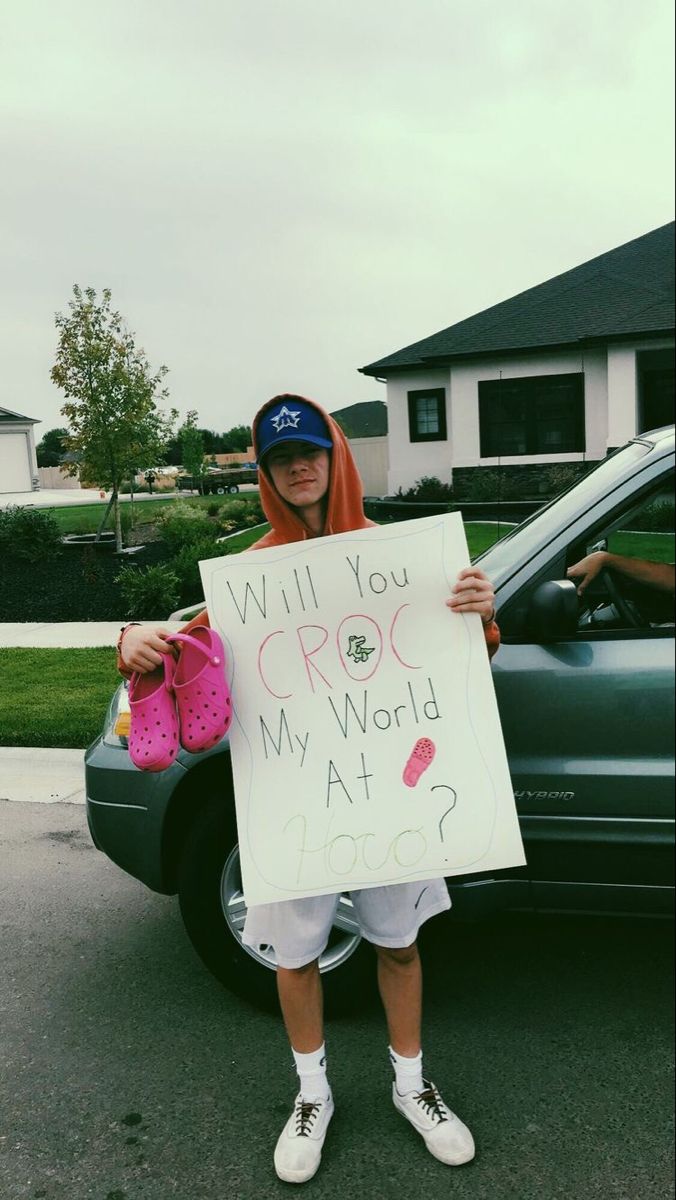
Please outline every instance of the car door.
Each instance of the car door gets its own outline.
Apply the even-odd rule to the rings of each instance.
[[[621,619],[581,628],[571,637],[546,645],[529,640],[527,626],[505,639],[494,664],[494,678],[516,799],[522,826],[535,902],[550,906],[659,910],[672,904],[674,787],[674,632],[672,600],[646,628],[627,627]],[[616,514],[605,538],[623,538],[638,556],[643,546],[673,563],[673,505],[670,530],[663,531],[664,540],[623,528],[628,522],[641,525],[641,510],[630,504],[626,518]],[[552,564],[552,578],[565,576],[565,565],[595,544],[599,534],[590,515],[588,538],[580,539]],[[597,595],[602,614],[608,601]],[[643,507],[655,504],[651,494]]]

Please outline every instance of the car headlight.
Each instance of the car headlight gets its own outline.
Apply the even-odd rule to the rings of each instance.
[[[115,692],[110,704],[105,720],[103,734],[103,740],[105,744],[127,749],[131,722],[131,717],[128,694],[128,684],[125,680]]]

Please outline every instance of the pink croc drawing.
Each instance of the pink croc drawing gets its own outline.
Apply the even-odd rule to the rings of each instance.
[[[174,660],[168,653],[164,658],[163,665],[154,671],[142,674],[135,672],[131,677],[128,690],[131,718],[130,733],[128,747],[131,760],[141,771],[158,772],[168,768],[176,757],[179,746],[179,727],[172,687],[174,672]]]
[[[415,744],[405,766],[402,778],[404,783],[409,787],[415,787],[421,775],[430,765],[436,753],[435,744],[428,738],[420,738]]]
[[[176,643],[180,648],[173,681],[178,717],[180,745],[193,754],[216,746],[229,728],[232,718],[232,707],[230,693],[225,673],[225,655],[221,639],[216,631],[206,626],[195,626],[189,634],[175,634],[165,639],[170,643]]]

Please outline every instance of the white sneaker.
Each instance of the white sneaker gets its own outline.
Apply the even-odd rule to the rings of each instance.
[[[294,1101],[294,1109],[279,1138],[274,1153],[274,1164],[277,1175],[281,1180],[292,1183],[302,1183],[312,1178],[318,1170],[321,1160],[321,1154],[328,1126],[334,1111],[334,1104],[330,1091],[326,1100],[305,1100],[300,1092]]]
[[[445,1104],[439,1092],[433,1083],[425,1080],[423,1091],[400,1095],[393,1083],[393,1101],[396,1108],[413,1126],[421,1135],[429,1152],[440,1161],[448,1165],[457,1166],[471,1161],[475,1154],[475,1145],[471,1132],[463,1123]]]

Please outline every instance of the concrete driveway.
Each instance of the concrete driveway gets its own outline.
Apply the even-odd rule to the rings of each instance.
[[[0,493],[0,509],[15,506],[49,507],[81,504],[102,503],[110,499],[110,493],[106,492],[102,495],[99,489],[45,489],[35,492],[9,493]],[[134,494],[134,502],[150,499],[162,499],[170,500],[187,496],[197,496],[198,492],[182,491],[174,491],[163,493],[153,492],[152,496],[147,493]],[[242,484],[239,492],[246,494],[259,491],[257,484]],[[128,500],[128,496],[121,496],[122,501]]]
[[[33,492],[7,493],[0,493],[0,509],[14,506],[51,507],[55,506],[101,502],[101,492],[97,489],[77,489],[46,489]]]

